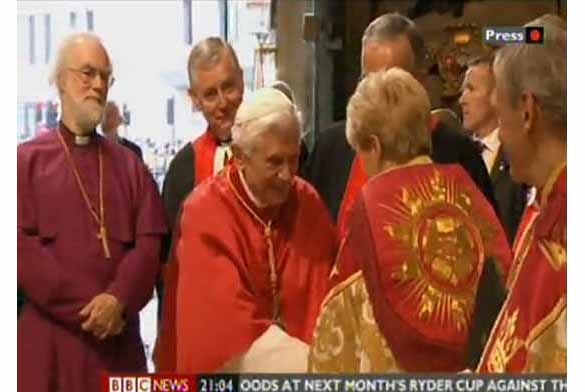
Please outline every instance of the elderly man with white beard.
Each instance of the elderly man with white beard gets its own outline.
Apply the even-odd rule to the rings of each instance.
[[[166,229],[162,201],[152,178],[144,164],[130,150],[97,134],[95,128],[102,118],[109,90],[113,81],[110,58],[99,38],[90,34],[76,34],[66,38],[59,51],[52,80],[58,89],[62,110],[59,129],[42,135],[17,147],[18,177],[18,211],[17,216],[18,246],[18,287],[26,293],[28,300],[18,320],[18,390],[23,392],[74,391],[100,392],[103,372],[146,372],[145,357],[139,329],[139,312],[151,298],[160,260],[161,241]]]

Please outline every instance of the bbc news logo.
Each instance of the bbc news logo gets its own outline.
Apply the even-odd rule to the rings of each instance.
[[[532,27],[484,27],[482,33],[484,43],[492,45],[517,44],[542,44],[544,40],[544,27],[534,26]]]
[[[104,379],[104,385],[103,392],[192,392],[196,391],[195,377],[171,375],[154,375],[139,375],[135,376],[129,375],[106,376]]]

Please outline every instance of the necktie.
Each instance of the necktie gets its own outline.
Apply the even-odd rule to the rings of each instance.
[[[224,153],[223,166],[224,167],[226,166],[229,160],[229,155],[227,149]]]
[[[487,148],[487,147],[483,141],[479,140],[475,139],[474,141],[475,146],[477,150],[481,155]]]

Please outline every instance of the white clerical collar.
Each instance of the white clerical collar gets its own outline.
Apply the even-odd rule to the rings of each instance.
[[[479,140],[484,144],[485,148],[489,150],[491,152],[495,152],[499,149],[500,145],[499,134],[499,128],[495,128],[492,132],[483,138]]]
[[[91,139],[91,136],[85,136],[75,135],[74,137],[74,141],[75,145],[80,146],[86,146],[90,143]]]
[[[229,142],[223,142],[218,144],[214,155],[213,162],[213,174],[215,175],[225,167],[232,156],[232,153]]]
[[[247,183],[244,177],[242,170],[238,168],[238,174],[242,183],[244,190],[245,191],[247,195],[257,208],[263,208],[267,206],[265,204],[260,202],[253,194],[249,188]]]

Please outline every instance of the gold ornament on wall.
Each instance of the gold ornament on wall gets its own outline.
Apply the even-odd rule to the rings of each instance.
[[[442,45],[434,51],[435,60],[438,66],[439,73],[443,81],[443,97],[451,97],[457,95],[460,91],[467,66],[466,65],[470,60],[482,54],[488,53],[492,49],[482,43],[480,30],[476,24],[460,24],[447,26],[444,31],[447,36]]]

